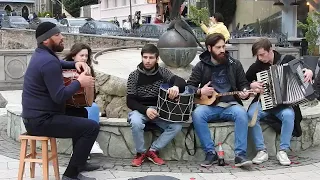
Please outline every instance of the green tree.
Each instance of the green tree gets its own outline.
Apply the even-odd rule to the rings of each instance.
[[[88,5],[97,4],[98,2],[98,0],[64,0],[63,2],[66,9],[73,17],[79,17],[80,15],[80,7]]]
[[[308,43],[308,51],[309,55],[314,55],[316,54],[316,50],[318,47],[317,43],[319,39],[320,35],[319,31],[320,19],[320,13],[318,12],[309,12],[305,24],[299,21],[298,22],[298,27],[303,28],[301,29],[306,30],[305,36],[306,40]]]
[[[193,23],[194,23],[198,26],[200,26],[202,22],[208,26],[209,24],[209,12],[207,8],[203,8],[199,9],[195,6],[190,6],[190,13],[189,17]]]

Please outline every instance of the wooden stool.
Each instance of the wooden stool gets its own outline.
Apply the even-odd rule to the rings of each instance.
[[[22,180],[23,178],[24,171],[25,167],[25,162],[30,162],[30,177],[33,178],[35,177],[35,163],[42,163],[43,167],[43,179],[45,180],[49,180],[49,161],[51,161],[52,159],[54,170],[55,178],[56,180],[60,180],[59,169],[58,165],[57,150],[56,139],[54,138],[39,136],[30,136],[25,133],[21,135],[20,136],[21,143],[20,160],[19,167],[18,180]],[[42,145],[42,153],[37,153],[36,150],[36,141],[41,141]],[[48,156],[48,141],[50,141],[51,149],[51,157]],[[27,154],[27,150],[28,140],[30,140],[30,154]],[[37,155],[43,157],[40,159],[36,159]]]

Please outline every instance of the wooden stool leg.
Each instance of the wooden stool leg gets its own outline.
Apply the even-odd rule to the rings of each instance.
[[[43,179],[45,180],[49,180],[49,171],[48,167],[49,169],[48,164],[49,166],[48,161],[48,141],[44,140],[42,142],[42,157],[43,173]]]
[[[36,140],[31,140],[31,144],[30,142],[31,147],[30,150],[31,148],[30,152],[31,150],[30,154],[31,152],[31,157],[32,159],[36,159]],[[30,176],[31,178],[35,178],[35,162],[30,162]]]
[[[57,148],[56,140],[55,138],[51,138],[50,141],[51,147],[51,151],[53,159],[52,162],[53,160],[53,165],[55,177],[56,180],[60,180],[59,167],[58,161]]]
[[[28,140],[21,140],[21,145],[20,156],[19,169],[18,176],[18,180],[23,180],[24,171],[25,167],[25,161],[24,161],[26,156],[27,148],[27,146]]]

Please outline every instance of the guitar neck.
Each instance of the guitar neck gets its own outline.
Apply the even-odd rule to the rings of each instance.
[[[217,96],[227,96],[239,94],[240,93],[245,91],[234,91],[232,92],[218,93]],[[245,92],[254,93],[251,91],[247,91]]]

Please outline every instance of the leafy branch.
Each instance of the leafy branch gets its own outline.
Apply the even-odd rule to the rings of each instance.
[[[189,16],[190,20],[198,26],[200,26],[202,21],[205,25],[207,25],[208,27],[209,23],[209,10],[207,8],[203,8],[199,9],[195,6],[190,6],[190,14]]]
[[[320,19],[320,13],[318,12],[309,12],[306,21],[306,23],[301,23],[303,22],[298,21],[298,27],[304,30],[306,30],[305,36],[306,40],[308,43],[308,53],[311,55],[315,55],[316,51],[317,47],[318,49],[317,43],[320,35],[319,31]]]

